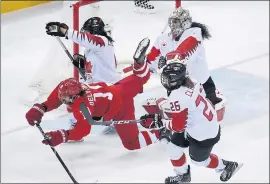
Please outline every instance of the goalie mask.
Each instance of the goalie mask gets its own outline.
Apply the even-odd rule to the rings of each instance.
[[[63,81],[59,84],[58,92],[58,96],[62,103],[65,104],[72,104],[75,98],[76,99],[79,95],[80,97],[80,94],[83,90],[81,85],[77,80],[73,78],[70,78]]]
[[[105,31],[104,29],[105,25],[103,21],[100,17],[93,17],[89,19],[84,23],[82,29],[81,27],[81,32],[84,32],[85,31],[90,33],[94,35],[104,35]]]
[[[192,21],[192,17],[190,15],[188,10],[186,10],[181,7],[179,7],[173,11],[169,17],[168,22],[168,24],[171,30],[171,34],[173,35],[173,38],[175,38],[180,35],[187,29],[191,27]]]
[[[186,67],[184,64],[176,62],[174,62],[169,64],[164,67],[162,72],[161,75],[161,81],[162,85],[169,91],[173,91],[171,90],[177,89],[182,85],[184,84],[186,77]]]

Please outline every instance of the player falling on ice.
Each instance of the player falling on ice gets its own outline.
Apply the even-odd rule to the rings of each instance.
[[[46,34],[53,36],[63,37],[76,43],[85,48],[84,55],[76,54],[73,55],[74,59],[74,65],[81,69],[85,75],[87,81],[84,81],[81,77],[80,82],[90,84],[94,82],[104,82],[113,84],[119,81],[121,78],[120,74],[117,71],[116,64],[116,60],[113,43],[114,41],[110,35],[111,30],[109,26],[103,22],[103,20],[99,17],[92,17],[85,21],[80,31],[73,30],[68,27],[65,23],[55,22],[50,22],[46,24]],[[70,126],[72,128],[74,127],[77,121],[72,114],[72,110],[68,104],[67,108]],[[73,141],[67,141],[70,142],[75,142]]]
[[[223,96],[223,99],[216,95],[216,88],[214,83],[210,75],[205,56],[205,49],[203,43],[204,39],[209,39],[211,36],[207,28],[204,24],[193,22],[188,10],[186,10],[181,7],[174,10],[171,14],[168,19],[168,24],[170,28],[170,33],[159,36],[156,40],[150,52],[147,56],[147,61],[151,70],[160,71],[166,63],[166,58],[171,60],[173,56],[174,57],[180,57],[174,59],[180,59],[181,62],[186,65],[190,77],[194,79],[198,82],[202,84],[207,98],[211,101],[213,105],[222,107],[226,101]],[[149,106],[145,104],[146,108]],[[151,103],[152,101],[148,102]]]
[[[69,104],[72,110],[74,116],[78,122],[73,129],[52,131],[47,133],[53,146],[56,146],[69,140],[79,140],[88,135],[91,130],[91,126],[80,110],[80,104],[84,102],[90,113],[93,119],[110,120],[131,120],[135,119],[134,111],[135,111],[133,98],[139,93],[143,92],[143,85],[148,81],[150,74],[148,66],[144,60],[146,51],[149,45],[150,40],[146,38],[141,41],[134,55],[134,65],[133,74],[112,85],[103,82],[88,84],[82,84],[72,78],[64,80],[54,89],[45,102],[39,104],[35,104],[26,114],[26,118],[29,124],[33,126],[35,122],[40,123],[44,114],[52,110],[57,108],[62,104]],[[114,124],[115,128],[125,148],[132,150],[138,149],[156,142],[167,134],[164,127],[158,130],[140,130],[141,125],[135,124]],[[155,128],[160,128],[157,123]],[[147,123],[142,125],[148,127]],[[45,140],[42,143],[47,144]]]
[[[221,172],[220,177],[220,181],[227,181],[241,168],[243,164],[241,163],[225,160],[212,153],[213,146],[220,140],[220,132],[221,130],[219,122],[223,119],[224,111],[217,113],[215,108],[203,93],[203,87],[202,85],[191,80],[186,71],[186,66],[179,60],[168,60],[166,66],[164,66],[161,75],[161,83],[167,91],[167,99],[162,98],[157,101],[157,105],[162,113],[156,120],[152,122],[153,124],[157,123],[158,125],[162,124],[169,130],[174,132],[171,137],[171,141],[167,146],[167,151],[175,172],[177,176],[170,176],[165,179],[165,184],[175,184],[185,182],[191,182],[190,166],[188,165],[184,149],[189,147],[189,155],[192,161],[195,165],[213,169],[217,172]]]

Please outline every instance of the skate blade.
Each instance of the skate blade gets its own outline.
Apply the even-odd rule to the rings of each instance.
[[[139,44],[139,45],[135,53],[134,58],[134,59],[138,59],[141,55],[141,54],[144,50],[144,49],[148,47],[150,42],[149,38],[144,38]]]
[[[243,164],[243,163],[238,163],[238,166],[232,174],[231,178],[237,171],[238,173],[238,169],[239,170],[242,168]]]
[[[226,182],[230,180],[234,175],[234,174],[240,170],[243,165],[243,163],[238,163],[238,166],[237,167],[231,175],[231,177],[226,180],[222,179],[221,180],[221,181]]]

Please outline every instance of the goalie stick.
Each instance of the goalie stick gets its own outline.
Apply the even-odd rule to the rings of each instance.
[[[50,146],[51,150],[52,150],[59,161],[64,168],[67,173],[72,181],[74,182],[72,183],[78,183],[73,176],[67,167],[62,159],[58,153],[55,149],[55,148],[51,146],[51,144],[50,139],[46,135],[40,125],[36,122],[35,123],[36,127],[37,127],[43,136],[46,141],[47,141]]]
[[[83,71],[74,64],[74,59],[68,50],[65,46],[64,44],[59,37],[56,37],[57,40],[61,46],[64,50],[67,55],[70,59],[75,68],[76,68],[84,80],[86,81],[86,78]]]

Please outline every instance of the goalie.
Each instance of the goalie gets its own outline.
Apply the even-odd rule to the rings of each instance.
[[[39,104],[35,104],[26,114],[26,118],[29,124],[33,126],[36,123],[40,123],[44,114],[52,110],[57,108],[62,104],[69,104],[75,117],[78,122],[73,129],[67,130],[59,130],[46,133],[50,138],[53,147],[70,140],[79,140],[88,135],[91,130],[91,126],[85,118],[80,110],[80,104],[84,102],[94,120],[106,120],[131,120],[135,119],[134,111],[135,111],[133,98],[139,93],[143,92],[143,85],[148,81],[150,74],[148,66],[144,60],[146,51],[149,45],[150,40],[146,38],[141,41],[134,55],[134,65],[133,74],[119,81],[113,85],[108,85],[107,83],[101,82],[89,84],[84,84],[80,83],[73,78],[67,79],[59,83],[49,96],[45,102]],[[114,124],[115,128],[125,148],[133,150],[142,148],[156,142],[167,134],[164,127],[159,126],[158,123],[154,124],[152,120],[158,121],[152,116],[144,116],[142,126],[149,128],[155,128],[152,130],[140,129],[141,126],[136,124]],[[44,145],[48,143],[43,140]]]
[[[210,100],[213,105],[222,107],[226,101],[224,97],[220,98],[216,93],[216,87],[214,81],[213,81],[209,71],[205,56],[205,49],[203,43],[204,39],[209,39],[211,36],[207,28],[204,24],[193,22],[191,17],[189,11],[181,7],[174,10],[171,14],[168,19],[168,24],[170,28],[170,33],[162,35],[158,37],[150,52],[147,56],[147,60],[149,64],[150,69],[157,72],[161,71],[163,67],[167,64],[166,61],[178,60],[186,66],[190,77],[194,79],[203,85],[204,90],[206,94],[206,98]]]

